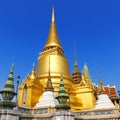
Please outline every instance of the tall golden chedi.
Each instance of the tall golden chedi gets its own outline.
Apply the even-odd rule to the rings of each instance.
[[[38,63],[36,73],[33,68],[32,71],[32,73],[25,78],[25,79],[19,88],[18,103],[18,105],[22,107],[22,106],[29,107],[31,108],[35,106],[42,94],[46,86],[46,82],[47,82],[49,76],[48,72],[49,62],[49,57],[50,59],[50,68],[52,84],[54,88],[54,91],[57,95],[60,82],[60,75],[62,72],[65,87],[66,91],[69,91],[70,89],[70,106],[72,110],[88,109],[93,108],[95,104],[95,100],[94,91],[92,85],[92,81],[91,83],[90,77],[88,73],[88,67],[86,71],[86,67],[85,65],[83,75],[79,72],[78,67],[78,66],[75,61],[74,71],[71,78],[68,62],[65,56],[64,55],[64,51],[60,43],[57,32],[55,22],[54,12],[54,8],[53,7],[52,14],[52,19],[48,37],[47,41],[42,51],[43,52],[40,52],[38,59]]]

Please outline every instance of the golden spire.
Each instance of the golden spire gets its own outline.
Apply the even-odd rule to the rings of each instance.
[[[55,22],[54,11],[54,6],[52,9],[52,22]]]
[[[36,75],[35,72],[34,68],[34,64],[33,62],[32,70],[30,76],[31,79],[34,80]]]
[[[32,70],[32,74],[36,73],[35,72],[34,69],[34,64],[33,62]]]
[[[79,72],[77,60],[76,53],[76,44],[74,47],[74,73]]]
[[[88,68],[86,64],[85,63],[83,70],[83,75],[85,80],[90,87],[92,87],[92,83],[90,77]]]
[[[83,73],[85,79],[90,79],[89,71],[87,66],[88,65],[84,64]]]
[[[55,23],[54,10],[54,6],[52,9],[52,17],[51,24],[49,32],[47,41],[44,47],[44,51],[48,50],[49,49],[54,47],[58,47],[59,48],[63,51],[63,49],[60,43],[57,32]]]

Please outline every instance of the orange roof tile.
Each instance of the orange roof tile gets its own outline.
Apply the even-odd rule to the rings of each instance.
[[[104,88],[106,93],[109,93],[109,89],[110,88],[106,87]]]
[[[116,94],[115,89],[116,88],[110,88],[110,95],[115,94]]]

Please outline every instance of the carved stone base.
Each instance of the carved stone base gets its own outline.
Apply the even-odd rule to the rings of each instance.
[[[54,112],[52,115],[52,116],[51,120],[74,120],[74,113],[73,113],[69,111],[61,111],[59,112]]]
[[[12,110],[2,109],[4,110],[0,110],[0,120],[19,120],[19,116],[20,116],[19,112],[16,110]]]

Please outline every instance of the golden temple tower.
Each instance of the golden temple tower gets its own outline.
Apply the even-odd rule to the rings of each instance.
[[[51,79],[54,90],[55,93],[58,94],[58,90],[60,82],[60,75],[62,72],[62,78],[64,81],[65,90],[68,91],[70,91],[70,106],[72,110],[77,110],[86,108],[86,105],[88,105],[87,108],[92,108],[95,103],[94,102],[94,94],[92,88],[92,84],[90,80],[89,76],[85,76],[89,73],[87,72],[89,71],[85,70],[84,75],[80,75],[82,74],[79,72],[77,63],[75,62],[74,68],[74,72],[71,78],[70,72],[69,65],[67,60],[64,54],[64,51],[60,43],[57,32],[56,28],[54,12],[54,7],[52,10],[52,18],[49,32],[47,40],[45,45],[43,49],[40,53],[38,59],[38,63],[37,67],[36,72],[32,68],[32,73],[26,77],[22,84],[19,88],[18,104],[19,106],[34,107],[35,105],[38,101],[46,87],[47,81],[49,77],[48,68],[49,67],[50,67],[50,71]],[[83,80],[86,86],[82,87]],[[90,97],[90,100],[89,101],[85,100],[85,98],[86,96],[88,100]],[[49,66],[49,62],[50,60],[50,64]],[[77,74],[77,79],[76,77]],[[86,104],[84,103],[87,102]]]
[[[54,13],[54,9],[53,7],[52,13],[52,17],[50,29],[47,41],[44,47],[42,52],[39,55],[38,60],[38,64],[36,72],[36,74],[44,88],[45,88],[46,82],[46,81],[48,78],[48,68],[49,58],[50,56],[50,61],[51,61],[50,65],[51,75],[52,83],[55,91],[57,94],[59,83],[59,77],[61,72],[63,75],[63,77],[66,81],[66,88],[69,89],[70,89],[70,84],[71,86],[72,82],[70,75],[69,67],[68,62],[65,56],[64,57],[64,52],[59,40],[56,28],[55,21]]]

